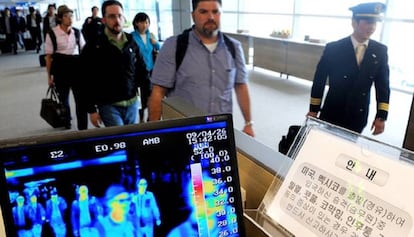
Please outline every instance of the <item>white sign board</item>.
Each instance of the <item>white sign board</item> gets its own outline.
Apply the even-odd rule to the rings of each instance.
[[[368,149],[364,149],[354,143],[318,129],[311,129],[305,140],[279,190],[266,209],[266,215],[296,236],[351,237],[405,237],[414,236],[413,224],[414,206],[413,200],[414,196],[413,182],[414,178],[414,166],[406,162],[396,159],[392,159]]]
[[[1,207],[0,210],[0,236],[6,237],[4,236],[6,236],[4,222],[3,216],[1,211]]]

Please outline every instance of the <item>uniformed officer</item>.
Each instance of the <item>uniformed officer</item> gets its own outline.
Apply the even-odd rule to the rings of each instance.
[[[366,125],[369,111],[370,95],[371,88],[373,84],[375,85],[377,108],[376,115],[371,127],[374,135],[383,133],[388,113],[390,91],[389,82],[389,70],[387,48],[386,46],[369,38],[376,30],[377,21],[381,21],[381,13],[385,12],[386,6],[382,3],[362,3],[349,9],[353,12],[352,21],[353,33],[349,36],[334,42],[328,43],[318,64],[316,70],[311,91],[310,109],[307,116],[318,117],[318,112],[320,119],[356,132],[360,134]],[[323,100],[325,86],[329,77],[329,89],[325,99]]]

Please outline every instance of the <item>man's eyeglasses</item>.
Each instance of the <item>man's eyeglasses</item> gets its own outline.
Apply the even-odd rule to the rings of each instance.
[[[121,204],[126,203],[132,202],[131,201],[131,199],[129,198],[125,198],[121,199],[117,199],[113,200]]]
[[[114,198],[113,197],[113,201],[120,203],[124,203],[131,202],[131,198],[127,193],[123,193],[118,195]]]
[[[109,20],[114,20],[118,19],[123,20],[125,19],[124,15],[120,14],[109,14],[105,16],[107,17],[105,18],[111,19]]]

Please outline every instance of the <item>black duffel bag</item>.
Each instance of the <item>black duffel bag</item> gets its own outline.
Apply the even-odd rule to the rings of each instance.
[[[64,127],[66,125],[67,121],[67,110],[65,106],[60,102],[58,94],[54,86],[48,88],[45,98],[41,100],[41,105],[40,116],[49,124],[54,128]]]

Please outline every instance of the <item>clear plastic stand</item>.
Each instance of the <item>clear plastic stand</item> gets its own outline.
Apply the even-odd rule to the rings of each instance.
[[[331,236],[335,237],[364,236],[414,236],[413,219],[414,210],[412,182],[414,178],[414,153],[410,151],[383,143],[356,133],[313,118],[308,118],[296,138],[287,155],[295,161],[288,167],[280,167],[281,172],[288,170],[286,177],[275,177],[262,202],[257,210],[247,210],[246,214],[271,236]]]

